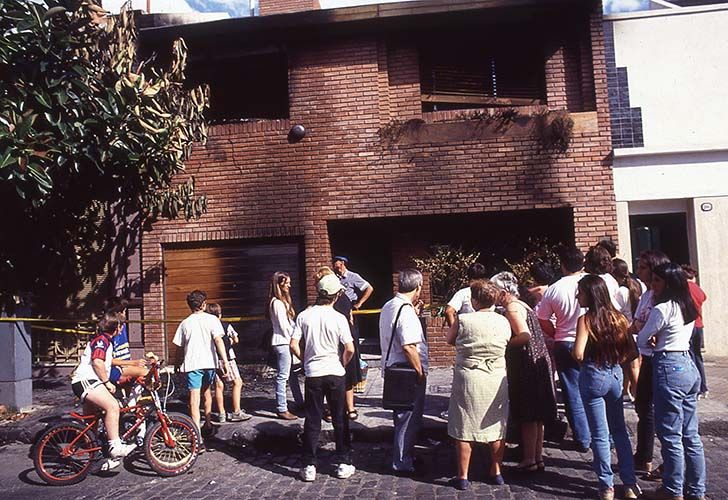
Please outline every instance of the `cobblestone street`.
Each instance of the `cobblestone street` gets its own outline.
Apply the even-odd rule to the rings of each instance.
[[[568,449],[568,439],[563,448],[550,443],[546,450],[546,474],[520,476],[505,470],[506,486],[493,486],[486,483],[486,464],[482,454],[475,457],[471,468],[472,485],[470,491],[458,492],[446,484],[455,472],[454,453],[451,443],[437,439],[445,425],[434,416],[439,408],[431,408],[428,412],[429,429],[417,452],[423,463],[423,475],[415,478],[394,477],[389,473],[390,445],[382,433],[353,433],[363,438],[356,442],[354,460],[358,472],[345,481],[334,478],[329,443],[324,448],[316,482],[304,483],[297,478],[299,464],[295,434],[283,433],[275,439],[257,438],[257,447],[242,444],[229,436],[235,424],[222,425],[217,436],[208,442],[209,451],[201,456],[188,474],[174,478],[161,478],[152,472],[140,455],[134,455],[120,468],[103,476],[89,476],[82,484],[66,487],[50,487],[40,481],[28,456],[30,445],[15,442],[0,448],[0,487],[3,499],[55,497],[60,499],[107,498],[257,498],[349,498],[368,499],[419,498],[537,499],[560,498],[596,498],[596,479],[590,467],[591,453],[582,454]],[[707,364],[711,398],[700,402],[701,426],[708,467],[708,499],[728,499],[728,435],[724,419],[728,393],[728,359]],[[366,403],[366,394],[360,400],[363,423],[384,423],[387,412]],[[276,421],[259,415],[251,419],[256,427],[277,425]],[[634,431],[634,412],[629,404],[624,411]],[[643,489],[654,488],[654,483],[640,481]],[[444,385],[429,387],[430,391],[442,392]],[[514,466],[513,458],[506,455],[506,465]],[[432,397],[436,403],[443,404],[437,397]],[[440,379],[448,372],[441,370]],[[657,449],[656,463],[660,462]],[[303,422],[298,421],[291,430]]]

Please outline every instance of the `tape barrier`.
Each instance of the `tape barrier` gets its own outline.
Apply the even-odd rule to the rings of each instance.
[[[95,332],[91,330],[72,328],[61,328],[43,325],[49,323],[83,325],[95,324],[96,320],[86,319],[82,320],[66,319],[38,318],[10,317],[2,317],[0,322],[22,322],[33,323],[33,329],[59,333],[80,334],[89,335]],[[186,318],[174,318],[170,319],[127,319],[125,323],[146,324],[177,324]],[[265,316],[261,315],[253,316],[223,317],[222,320],[231,323],[235,323],[266,320]],[[366,309],[362,310],[354,310],[353,315],[366,315],[379,314],[382,309]],[[423,308],[430,308],[430,304],[426,304]]]

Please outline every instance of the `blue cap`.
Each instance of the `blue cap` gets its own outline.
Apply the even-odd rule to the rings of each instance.
[[[344,264],[348,264],[349,260],[347,257],[343,256],[335,256],[332,258],[332,262],[342,261]]]

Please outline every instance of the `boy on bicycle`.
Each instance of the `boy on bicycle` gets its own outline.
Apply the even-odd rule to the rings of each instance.
[[[117,387],[127,384],[140,377],[145,377],[148,371],[146,359],[139,359],[133,360],[130,349],[127,325],[123,323],[121,332],[112,339],[113,354],[112,365],[109,378]],[[113,297],[105,302],[105,313],[117,315],[123,321],[126,319],[126,310],[128,305],[128,301],[119,297]]]
[[[118,315],[106,313],[99,322],[97,333],[87,345],[83,353],[79,364],[72,375],[72,390],[84,405],[84,412],[87,413],[93,409],[88,406],[94,406],[105,412],[104,422],[109,443],[111,458],[117,458],[125,457],[135,448],[135,444],[122,444],[119,435],[119,420],[120,408],[119,403],[113,395],[117,388],[109,379],[113,356],[112,339],[121,332],[122,320]]]

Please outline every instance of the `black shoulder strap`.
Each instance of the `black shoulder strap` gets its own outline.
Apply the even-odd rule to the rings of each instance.
[[[390,354],[394,337],[396,332],[396,328],[402,309],[406,306],[412,304],[404,303],[400,307],[397,313],[393,324],[392,329],[390,340],[384,364],[385,368]]]

